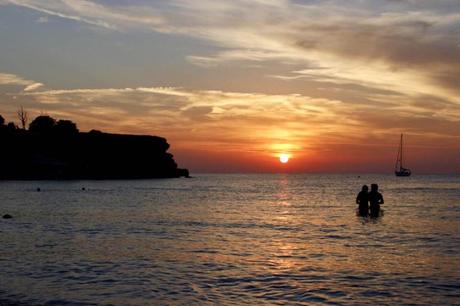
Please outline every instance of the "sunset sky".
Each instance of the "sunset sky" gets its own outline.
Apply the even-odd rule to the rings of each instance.
[[[460,173],[460,0],[107,0],[89,1],[67,0],[0,0],[0,113],[9,121],[18,121],[14,113],[22,104],[32,117],[45,113],[59,119],[72,119],[82,131],[95,129],[112,132],[159,135],[167,138],[178,163],[194,172],[393,172],[400,133],[405,133],[407,165],[415,173]],[[283,164],[278,161],[279,154],[289,154],[290,162]]]

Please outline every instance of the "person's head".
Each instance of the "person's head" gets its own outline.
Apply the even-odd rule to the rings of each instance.
[[[378,185],[376,184],[371,184],[371,191],[378,191]]]
[[[367,192],[369,188],[368,187],[367,185],[363,185],[362,187],[362,191],[363,191]]]

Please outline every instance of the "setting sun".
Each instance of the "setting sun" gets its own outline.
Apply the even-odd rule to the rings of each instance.
[[[290,157],[288,156],[290,155],[285,154],[281,154],[279,158],[280,162],[284,164],[288,162]]]

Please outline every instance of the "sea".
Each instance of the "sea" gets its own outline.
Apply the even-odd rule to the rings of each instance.
[[[0,305],[324,305],[460,305],[460,175],[414,175],[410,177],[397,177],[393,175],[323,174],[195,174],[191,179],[93,181],[0,181],[0,215],[11,214],[13,219],[0,219]],[[375,220],[356,216],[356,196],[363,184],[377,183],[384,198],[383,215]]]

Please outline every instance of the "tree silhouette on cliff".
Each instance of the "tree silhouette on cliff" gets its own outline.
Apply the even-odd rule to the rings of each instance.
[[[76,124],[69,120],[57,120],[47,115],[40,115],[31,122],[28,130],[18,129],[16,125],[11,122],[5,127],[3,117],[0,117],[0,141],[2,145],[0,151],[0,179],[121,179],[160,178],[188,176],[188,170],[178,168],[172,154],[168,153],[169,145],[165,138],[154,136],[111,134],[98,131],[86,132],[79,132]]]
[[[27,126],[28,120],[28,114],[24,109],[22,105],[21,105],[17,112],[18,118],[20,122],[21,126],[22,129],[25,130]]]
[[[57,133],[67,135],[75,135],[79,133],[79,131],[76,124],[73,122],[69,120],[60,120],[55,124],[54,129]]]
[[[50,133],[53,129],[56,124],[56,120],[51,117],[47,115],[42,115],[37,117],[30,123],[29,127],[29,131],[36,133]]]

